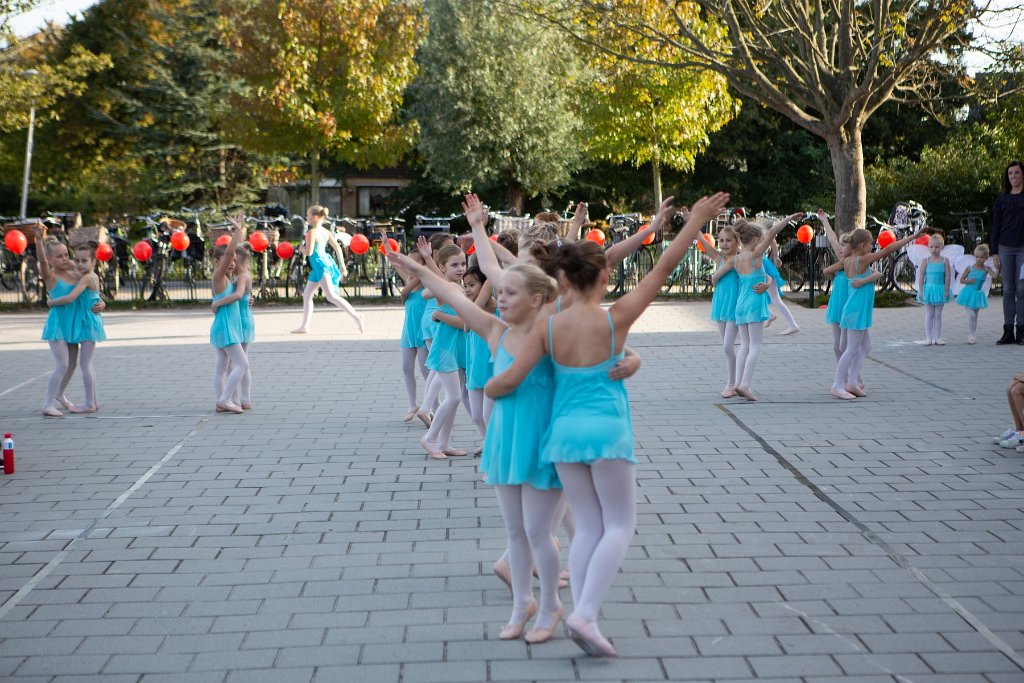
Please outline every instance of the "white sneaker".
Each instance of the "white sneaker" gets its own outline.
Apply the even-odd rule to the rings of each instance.
[[[1000,444],[1002,441],[1014,436],[1017,432],[1016,427],[1010,427],[1003,433],[999,436],[992,437],[992,444]]]
[[[1016,451],[1017,452],[1024,453],[1024,444],[1017,446]]]
[[[1003,448],[1016,448],[1019,446],[1024,445],[1024,436],[1019,434],[1015,434],[1015,435],[1001,441],[999,445]]]

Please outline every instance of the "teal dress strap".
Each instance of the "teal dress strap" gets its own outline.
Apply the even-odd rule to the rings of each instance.
[[[554,355],[553,338],[553,327],[552,322],[553,316],[548,315],[548,327],[549,349],[549,356],[551,357],[552,361],[557,362]]]
[[[610,314],[610,310],[606,310],[606,313],[610,329],[611,342],[610,353],[609,359],[615,356],[615,332],[613,323]]]
[[[556,300],[556,312],[561,312],[561,301],[562,297],[559,295]]]

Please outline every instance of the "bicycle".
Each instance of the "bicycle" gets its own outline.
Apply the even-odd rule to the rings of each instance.
[[[808,265],[812,245],[800,242],[795,235],[787,239],[779,249],[779,273],[788,284],[791,292],[799,292],[808,282]],[[825,269],[836,261],[831,248],[814,248],[814,259],[811,265],[814,277],[815,289],[827,295],[830,291],[833,280],[825,275]],[[815,223],[820,221],[815,213],[806,213],[801,221],[801,225]],[[758,214],[758,218],[765,218],[773,221],[777,219],[766,214]]]
[[[142,229],[144,240],[149,243],[152,249],[152,256],[142,264],[143,271],[137,282],[139,298],[151,301],[169,300],[169,296],[164,283],[164,279],[170,263],[170,236],[165,223],[159,221],[152,215],[139,218],[144,224]]]
[[[652,248],[645,245],[625,257],[609,275],[609,284],[612,296],[620,296],[626,294],[634,288],[643,277],[647,275],[654,266],[655,259]],[[636,232],[640,229],[643,218],[642,214],[611,214],[606,219],[608,226],[609,236],[613,244],[620,242]]]
[[[967,253],[972,253],[975,248],[985,241],[985,232],[983,216],[987,215],[988,210],[986,206],[982,211],[972,211],[950,212],[950,216],[959,217],[959,227],[949,232],[949,243],[963,245]]]
[[[264,218],[255,218],[251,217],[246,219],[247,222],[257,225],[256,230],[263,232],[267,235],[268,247],[264,249],[259,258],[258,287],[254,289],[253,296],[257,299],[275,299],[279,297],[277,289],[277,278],[272,275],[268,265],[268,261],[278,261],[275,249],[279,236],[280,226],[283,221],[282,217]]]
[[[34,303],[44,300],[44,286],[41,279],[34,241],[34,232],[37,221],[33,220],[0,218],[4,228],[0,236],[5,235],[7,230],[16,229],[24,233],[29,242],[25,251],[20,255],[13,253],[3,245],[0,263],[0,284],[5,289],[19,292],[22,303]],[[11,223],[3,223],[9,220],[16,221]]]

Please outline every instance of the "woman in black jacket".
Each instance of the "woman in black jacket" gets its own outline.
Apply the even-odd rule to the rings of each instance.
[[[1021,280],[1021,271],[1024,266],[1024,164],[1015,160],[1007,166],[1003,180],[1003,192],[995,200],[991,235],[989,243],[995,253],[994,260],[996,269],[1001,272],[1003,296],[1004,332],[997,344],[1024,344],[1024,284]]]

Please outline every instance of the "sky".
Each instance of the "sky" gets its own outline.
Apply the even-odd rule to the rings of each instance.
[[[13,19],[12,26],[16,35],[23,37],[42,27],[47,20],[65,23],[69,14],[77,15],[84,9],[96,3],[98,0],[41,0],[37,8]],[[983,26],[978,33],[998,40],[1009,39],[1024,41],[1024,11],[1020,0],[990,0],[993,7],[1007,9],[1018,8],[1016,11],[993,15],[988,26]],[[968,70],[973,72],[988,65],[988,60],[978,53],[968,55]]]

